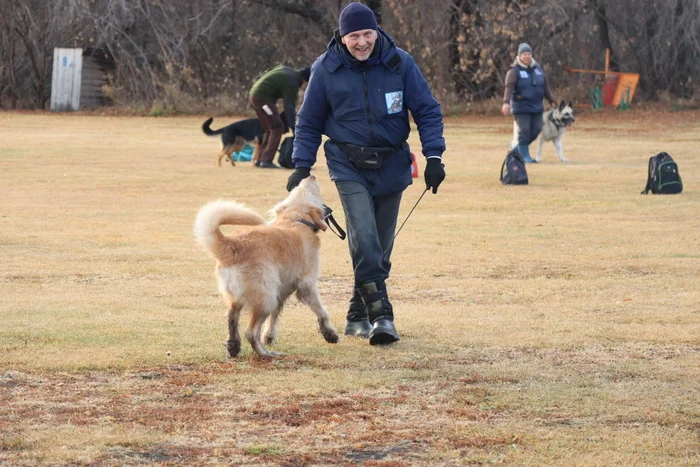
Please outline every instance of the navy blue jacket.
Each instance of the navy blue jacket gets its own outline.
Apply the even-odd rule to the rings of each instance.
[[[292,160],[296,167],[311,167],[315,162],[323,133],[330,138],[324,145],[331,181],[352,181],[364,184],[374,196],[386,195],[403,190],[412,183],[410,149],[406,148],[391,155],[386,163],[379,169],[360,169],[354,166],[336,142],[376,147],[399,146],[406,141],[410,132],[409,109],[418,128],[423,154],[427,157],[440,157],[446,148],[443,133],[442,112],[413,58],[406,52],[397,47],[394,42],[383,30],[379,29],[374,53],[367,61],[359,62],[347,52],[338,34],[330,41],[326,52],[313,63],[311,75],[297,119]]]
[[[516,64],[511,68],[515,68],[516,73],[518,78],[514,90],[511,103],[511,110],[512,114],[537,113],[544,111],[543,99],[545,94],[545,76],[541,67],[537,63],[527,69]]]

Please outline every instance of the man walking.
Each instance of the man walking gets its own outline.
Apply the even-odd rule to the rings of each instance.
[[[340,13],[339,26],[326,51],[314,64],[296,127],[293,157],[296,171],[289,177],[287,189],[291,190],[304,178],[309,176],[323,133],[330,138],[324,145],[331,180],[335,182],[346,217],[349,245],[354,273],[354,292],[349,304],[345,334],[368,337],[370,345],[389,344],[399,340],[385,282],[391,269],[390,257],[402,193],[412,183],[411,170],[412,160],[407,142],[410,130],[409,110],[417,125],[426,162],[425,183],[435,193],[445,177],[444,167],[441,160],[445,147],[441,109],[414,60],[408,53],[397,47],[391,37],[379,28],[373,11],[361,3],[351,3]]]

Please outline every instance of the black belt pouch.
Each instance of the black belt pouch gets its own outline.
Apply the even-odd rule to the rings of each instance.
[[[353,164],[357,167],[363,169],[380,169],[390,155],[397,151],[395,148],[389,147],[375,148],[377,147],[365,147],[344,143],[338,144],[346,153]]]

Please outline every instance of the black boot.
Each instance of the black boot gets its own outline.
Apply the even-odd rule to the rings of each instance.
[[[388,298],[384,282],[364,283],[359,289],[367,314],[369,320],[372,324],[372,328],[369,334],[370,345],[383,345],[390,344],[399,340],[399,336],[393,322],[393,310]]]
[[[358,289],[355,289],[353,296],[350,301],[346,324],[344,331],[345,335],[361,337],[362,338],[368,338],[372,327],[368,319],[367,314]]]

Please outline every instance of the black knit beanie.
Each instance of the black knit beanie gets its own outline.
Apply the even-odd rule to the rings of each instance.
[[[375,15],[371,9],[363,4],[354,1],[344,8],[341,13],[339,19],[339,30],[340,36],[344,36],[352,32],[367,29],[377,29],[378,27]]]

